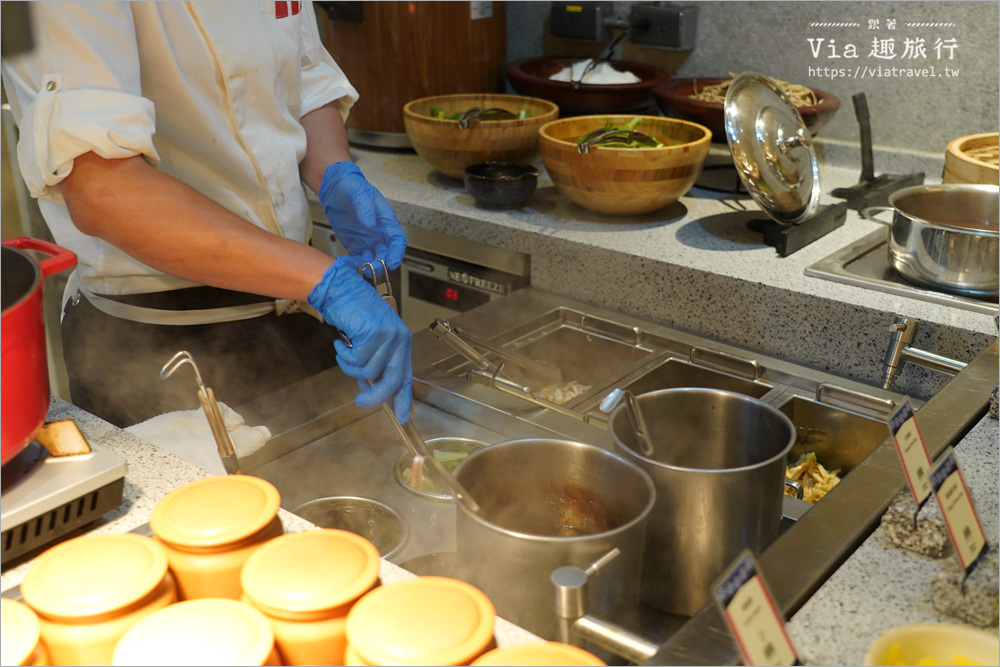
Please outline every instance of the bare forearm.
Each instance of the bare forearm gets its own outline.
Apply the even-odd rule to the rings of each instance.
[[[165,273],[206,285],[281,298],[304,300],[333,261],[329,256],[305,244],[276,236],[246,221],[180,181],[149,166],[142,157],[108,160],[89,153],[76,159],[72,173],[61,183],[61,190],[75,224],[84,233],[101,238],[146,264]]]
[[[307,149],[306,156],[300,164],[300,176],[313,192],[318,193],[327,167],[332,163],[351,160],[345,127],[336,103],[332,103],[308,113],[299,120],[307,134]]]

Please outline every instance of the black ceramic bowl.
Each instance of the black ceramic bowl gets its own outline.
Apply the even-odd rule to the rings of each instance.
[[[534,166],[525,163],[492,161],[471,165],[464,170],[464,181],[466,190],[478,204],[485,206],[512,206],[522,204],[529,199],[536,189],[539,172]]]

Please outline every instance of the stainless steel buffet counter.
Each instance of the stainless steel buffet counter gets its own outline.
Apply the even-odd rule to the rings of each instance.
[[[691,386],[717,388],[753,396],[783,411],[803,433],[824,433],[818,457],[844,473],[843,481],[815,506],[787,497],[782,535],[761,556],[762,568],[786,617],[795,612],[873,529],[890,501],[905,483],[885,421],[901,395],[581,303],[529,287],[458,316],[451,322],[496,345],[557,365],[564,380],[578,380],[590,388],[563,405],[499,389],[427,330],[414,334],[415,423],[425,438],[462,436],[490,443],[533,437],[571,439],[612,449],[600,401],[616,386],[640,393],[656,388]],[[322,496],[359,496],[375,499],[395,509],[409,527],[409,538],[390,560],[419,573],[447,573],[447,555],[455,550],[455,505],[414,493],[393,474],[402,447],[391,424],[378,412],[361,411],[352,404],[356,384],[335,370],[237,410],[251,423],[267,423],[276,437],[244,465],[244,469],[277,485],[286,510]],[[997,382],[997,346],[995,342],[926,405],[912,398],[932,454],[959,440],[984,413],[990,390]],[[738,656],[715,608],[709,606],[688,619],[642,608],[638,631],[660,646],[654,664],[726,664]]]

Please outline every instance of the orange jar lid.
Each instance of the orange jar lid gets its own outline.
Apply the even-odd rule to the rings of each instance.
[[[147,616],[130,628],[116,644],[112,661],[114,665],[264,665],[274,648],[273,630],[265,615],[248,605],[235,600],[219,598],[204,598],[176,603]]]
[[[537,642],[494,649],[486,653],[471,663],[473,667],[528,666],[603,666],[607,664],[588,651],[571,645],[557,642]]]
[[[362,597],[348,613],[346,631],[349,644],[365,662],[374,665],[455,665],[466,664],[480,654],[492,640],[495,611],[489,599],[475,587],[455,579],[427,576],[403,581],[380,587]]]
[[[0,665],[25,665],[31,658],[40,640],[40,625],[36,614],[24,604],[7,598],[0,598]]]
[[[275,517],[280,505],[280,494],[273,485],[259,478],[243,475],[229,475],[209,478],[190,483],[168,494],[155,507],[150,520],[150,526],[154,534],[165,542],[178,547],[217,547],[240,541],[263,529]]]
[[[354,601],[370,589],[378,580],[380,557],[377,549],[370,541],[356,534],[341,530],[323,529],[286,534],[269,541],[254,552],[244,565],[241,575],[242,588],[252,603],[265,611],[312,612],[332,609]]]
[[[31,566],[21,586],[24,601],[37,612],[50,616],[76,618],[100,615],[123,609],[140,600],[156,588],[166,575],[168,568],[167,556],[164,547],[151,538],[130,533],[117,535],[98,535],[75,538],[43,552]]]

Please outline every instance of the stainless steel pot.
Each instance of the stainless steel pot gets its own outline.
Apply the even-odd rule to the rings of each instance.
[[[779,535],[787,456],[795,442],[796,431],[790,419],[778,410],[754,398],[722,390],[683,388],[654,391],[637,396],[656,458],[643,457],[623,403],[611,413],[608,425],[617,452],[649,473],[656,490],[656,502],[648,522],[642,577],[642,602],[661,610],[682,615],[692,615],[709,600],[710,585],[744,548],[759,554]]]
[[[887,244],[890,264],[907,281],[920,286],[967,296],[997,299],[1000,288],[1000,187],[987,185],[945,184],[915,186],[895,191],[889,198],[890,206],[875,206],[860,211],[863,218],[888,226]],[[878,219],[876,215],[884,211],[893,211],[892,222]]]
[[[471,454],[455,469],[455,475],[485,511],[488,521],[458,503],[457,528],[458,577],[476,586],[489,596],[499,615],[547,639],[557,639],[558,623],[554,609],[556,591],[549,578],[554,569],[568,565],[586,568],[616,547],[622,552],[589,581],[589,614],[636,629],[640,587],[640,573],[647,517],[654,506],[653,481],[639,467],[602,448],[577,442],[541,439],[528,439],[495,444]],[[586,647],[601,655],[597,647]]]

